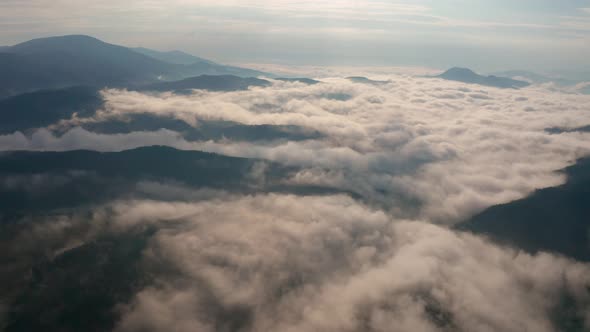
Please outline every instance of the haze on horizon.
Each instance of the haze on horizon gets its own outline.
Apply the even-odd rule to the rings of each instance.
[[[586,68],[590,68],[590,0],[523,0],[519,1],[497,0],[417,0],[413,1],[333,0],[329,1],[259,0],[174,0],[170,1],[132,0],[124,2],[108,0],[90,2],[65,0],[5,0],[0,3],[0,45],[12,45],[32,38],[70,34],[88,34],[112,43],[166,50],[178,49],[217,61],[229,63],[268,63],[308,65],[420,66],[442,68],[460,65],[483,71],[522,69],[583,79],[590,75]]]

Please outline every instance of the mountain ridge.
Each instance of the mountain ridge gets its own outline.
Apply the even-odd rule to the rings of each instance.
[[[485,76],[478,74],[471,69],[460,67],[452,67],[441,74],[433,77],[443,79],[471,84],[475,84],[501,88],[508,88],[517,89],[526,87],[531,84],[528,82],[516,80],[510,78],[491,75]]]
[[[562,171],[567,175],[567,182],[560,186],[537,190],[526,198],[491,207],[465,221],[457,226],[458,229],[485,235],[498,242],[510,245],[531,253],[546,251],[557,253],[586,262],[590,261],[590,234],[588,230],[590,223],[587,216],[590,215],[590,158],[579,159],[575,165],[568,167]]]
[[[214,91],[228,91],[245,90],[252,86],[257,86],[262,87],[269,86],[271,82],[263,79],[255,78],[245,78],[232,75],[199,75],[201,76],[192,77],[177,81],[161,82],[145,85],[138,88],[139,91],[172,91],[182,93],[195,89]]]
[[[143,47],[134,47],[136,48],[131,48],[132,50],[150,57],[166,62],[174,64],[182,64],[187,65],[199,62],[203,62],[213,64],[218,64],[214,62],[200,57],[198,57],[180,50],[164,51],[160,51]]]
[[[62,36],[32,39],[3,49],[0,56],[0,97],[42,89],[59,88],[81,85],[100,87],[127,87],[132,85],[153,83],[164,80],[177,80],[205,74],[215,75],[258,76],[266,73],[248,69],[211,63],[206,60],[188,65],[168,63],[140,53],[124,46],[106,43],[94,37],[83,35],[68,35]]]

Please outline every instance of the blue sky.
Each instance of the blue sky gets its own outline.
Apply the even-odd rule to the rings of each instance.
[[[0,44],[8,45],[35,37],[65,34],[89,34],[113,43],[162,49],[180,49],[219,61],[235,63],[246,62],[327,65],[416,65],[443,68],[454,65],[468,66],[485,71],[518,68],[547,72],[590,70],[590,12],[590,0],[418,0],[412,1],[350,0],[315,1],[307,0],[172,0],[168,1],[140,0],[117,1],[33,0],[2,0],[0,4]]]

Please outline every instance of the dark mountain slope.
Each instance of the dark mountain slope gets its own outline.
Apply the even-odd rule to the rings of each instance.
[[[283,140],[300,141],[310,139],[316,139],[322,137],[322,134],[317,131],[303,127],[288,125],[248,125],[234,122],[224,121],[200,120],[197,127],[194,127],[181,120],[167,117],[161,117],[149,114],[135,114],[129,115],[122,119],[112,119],[101,122],[92,122],[81,125],[88,131],[106,134],[121,134],[140,131],[156,131],[160,129],[167,129],[179,133],[188,141],[206,141],[210,140],[217,141],[221,140],[244,141],[263,141],[268,142],[276,140]]]
[[[132,48],[132,50],[158,60],[173,64],[177,64],[188,65],[193,64],[199,62],[203,62],[211,64],[215,64],[214,62],[198,57],[192,55],[181,51],[176,50],[172,51],[159,51],[141,47],[136,48]]]
[[[37,248],[24,257],[13,242],[7,241],[0,246],[4,254],[0,259],[7,266],[14,262],[6,259],[10,253],[21,256],[22,261],[35,260],[28,271],[21,266],[0,278],[4,285],[11,284],[17,289],[22,289],[13,304],[13,310],[9,313],[4,331],[111,331],[121,314],[115,308],[117,304],[124,303],[130,300],[134,294],[149,284],[150,276],[142,274],[140,268],[142,253],[153,232],[140,230],[130,233],[99,237],[92,241],[66,251],[53,259]],[[8,279],[19,274],[24,277]],[[9,231],[0,235],[10,236]]]
[[[59,152],[6,152],[1,155],[0,173],[25,174],[32,174],[44,172],[75,170],[88,171],[111,176],[122,176],[128,178],[144,178],[157,177],[175,179],[184,182],[198,184],[228,184],[242,179],[254,161],[248,159],[229,157],[198,151],[184,151],[162,146],[153,146],[118,152],[100,152],[81,150],[77,151]],[[195,172],[198,167],[199,172]]]
[[[465,68],[454,67],[435,77],[439,78],[471,84],[476,84],[501,88],[522,88],[530,85],[528,82],[515,80],[510,78],[493,76],[483,76],[476,73],[469,69]]]
[[[70,85],[74,85],[75,80],[70,77],[66,68],[54,67],[42,61],[37,61],[36,57],[28,55],[20,55],[9,53],[0,53],[0,98],[38,89],[62,87]]]
[[[85,87],[73,87],[63,89],[38,91],[24,94],[0,100],[0,134],[12,133],[16,131],[23,131],[34,128],[44,127],[55,123],[63,119],[70,119],[75,112],[81,117],[92,116],[96,111],[103,106],[104,100],[100,94],[95,88]]]
[[[75,35],[71,36],[54,37],[31,40],[11,47],[7,52],[19,55],[27,55],[32,57],[41,64],[58,68],[67,73],[69,78],[81,83],[92,82],[99,84],[119,84],[137,80],[149,80],[156,79],[158,75],[165,75],[173,71],[174,67],[168,64],[133,51],[125,47],[106,43],[88,36]]]
[[[40,89],[59,88],[77,85],[122,87],[165,80],[176,80],[204,74],[215,75],[257,76],[264,74],[258,71],[216,64],[205,60],[186,65],[165,62],[125,47],[106,43],[92,37],[79,35],[64,36],[36,39],[7,48],[4,48],[0,54],[0,97]]]
[[[529,197],[509,203],[492,207],[477,215],[459,226],[459,229],[467,230],[476,233],[485,234],[498,241],[512,245],[530,252],[545,251],[556,252],[579,260],[590,261],[590,158],[581,160],[575,165],[566,169],[568,180],[566,184],[557,187],[539,190]]]
[[[75,209],[97,205],[121,198],[144,198],[167,199],[169,193],[166,189],[151,191],[145,191],[140,188],[142,183],[153,183],[189,189],[210,188],[239,193],[282,192],[305,194],[342,193],[337,189],[328,187],[306,186],[284,184],[283,180],[301,169],[261,160],[231,157],[198,151],[186,151],[160,146],[152,146],[117,152],[99,152],[82,150],[61,152],[44,152],[26,151],[0,152],[0,231],[4,225],[9,225],[25,216],[45,215],[65,209]]]
[[[508,77],[516,79],[521,78],[534,83],[544,83],[553,82],[559,85],[563,86],[567,86],[574,85],[580,81],[570,80],[566,79],[547,76],[528,71],[522,70],[508,70],[510,71],[497,72],[492,74],[492,75],[504,77]]]
[[[103,201],[134,192],[136,183],[143,181],[170,182],[198,188],[204,187],[243,191],[257,183],[248,176],[259,161],[250,159],[237,158],[196,151],[183,151],[167,147],[153,146],[118,152],[73,151],[61,152],[1,152],[0,157],[0,184],[5,183],[10,185],[0,186],[0,221],[24,213],[31,213],[59,208],[72,207],[90,203],[97,204]],[[289,169],[269,163],[267,178],[270,184],[274,178],[285,176]]]
[[[107,134],[123,134],[140,131],[156,131],[162,129],[168,129],[179,133],[187,140],[191,141],[208,140],[221,140],[228,139],[238,141],[304,140],[322,137],[319,132],[302,127],[285,125],[248,125],[234,122],[201,120],[196,128],[185,122],[171,117],[148,114],[126,114],[125,116],[108,119],[101,121],[88,121],[79,126],[91,132]],[[85,118],[94,116],[96,112],[104,106],[104,101],[103,97],[96,88],[86,87],[72,87],[61,89],[36,91],[0,100],[0,134],[11,134],[17,131],[25,133],[32,133],[34,129],[46,127],[56,124],[63,120],[70,119],[76,114],[78,118]],[[62,126],[52,128],[55,135],[62,135],[74,126]],[[256,79],[247,79],[235,78],[239,81],[268,82]],[[247,84],[233,88],[248,88]],[[216,88],[228,88],[227,85]]]
[[[213,63],[205,62],[198,62],[188,65],[184,66],[185,73],[189,73],[189,75],[184,75],[184,77],[196,76],[201,75],[230,75],[242,77],[246,78],[249,77],[256,77],[260,76],[273,77],[275,76],[272,74],[250,69],[232,66],[222,65]]]
[[[365,77],[354,76],[352,77],[347,77],[347,79],[355,83],[369,84],[372,85],[381,85],[385,84],[390,83],[390,81],[386,81],[372,80]]]
[[[106,86],[122,86],[133,83],[156,81],[159,76],[176,74],[179,70],[174,66],[132,51],[124,47],[108,44],[88,36],[64,36],[32,40],[9,48],[2,56],[0,63],[0,96],[18,92],[24,92],[37,89],[66,87],[71,85]]]
[[[194,56],[190,54],[180,51],[169,51],[165,52],[144,48],[134,48],[132,50],[161,61],[172,64],[183,65],[185,73],[190,73],[190,75],[185,75],[182,77],[194,76],[203,74],[210,75],[233,75],[243,77],[252,77],[263,76],[272,77],[272,74],[250,69],[232,66],[222,65],[209,60]]]
[[[571,133],[572,132],[590,132],[590,125],[587,125],[575,128],[555,127],[546,128],[545,131],[551,134]]]

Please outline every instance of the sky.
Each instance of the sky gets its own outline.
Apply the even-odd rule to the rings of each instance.
[[[224,63],[269,63],[307,65],[379,65],[424,66],[441,69],[452,66],[466,66],[483,71],[523,69],[546,73],[581,74],[590,70],[590,0],[426,0],[404,1],[363,0],[334,0],[326,1],[296,0],[175,0],[167,1],[145,0],[114,1],[34,0],[2,0],[0,4],[0,45],[10,45],[37,37],[70,34],[88,34],[112,43],[153,48],[162,50],[179,49]]]

